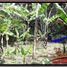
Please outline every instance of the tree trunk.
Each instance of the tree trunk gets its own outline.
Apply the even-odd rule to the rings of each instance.
[[[45,25],[45,43],[44,41],[45,44],[45,48],[47,46],[48,36],[48,22],[46,22]]]
[[[7,34],[6,35],[6,45],[8,48],[8,42],[9,38]]]
[[[2,33],[1,43],[2,49],[3,47],[3,35]]]
[[[34,39],[33,50],[33,59],[35,59],[35,54],[37,42],[37,19],[36,17],[35,23],[34,34]]]
[[[65,48],[65,44],[63,44],[63,53],[67,52],[66,51]]]
[[[24,64],[26,64],[26,56],[24,56],[23,61]]]
[[[17,28],[15,28],[15,29],[17,40],[18,43],[19,36],[19,32]]]

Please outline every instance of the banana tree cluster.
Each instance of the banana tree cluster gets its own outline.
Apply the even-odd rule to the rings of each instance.
[[[50,4],[51,3],[41,3],[43,4],[37,3],[30,3],[30,5],[28,4],[23,5],[25,6],[20,5],[16,5],[16,3],[10,3],[12,4],[8,3],[1,3],[2,6],[0,10],[0,36],[2,36],[1,41],[2,47],[3,45],[3,36],[6,35],[6,44],[8,47],[9,36],[12,36],[17,38],[17,42],[18,41],[24,40],[24,38],[33,36],[32,35],[31,33],[30,35],[30,31],[31,27],[30,29],[29,24],[31,24],[31,21],[36,20],[32,23],[34,23],[34,36],[33,34],[34,38],[33,52],[33,56],[34,56],[36,48],[37,42],[37,34],[41,37],[39,38],[43,38],[44,36],[45,45],[47,45],[48,38],[47,34],[48,36],[49,29],[48,31],[48,26],[50,22],[52,23],[53,22],[58,18],[64,19],[63,20],[66,25],[67,23],[67,14],[64,10],[58,3],[54,3],[54,7],[56,8],[57,12],[55,15],[51,16],[52,10],[52,8],[49,12],[48,14],[47,8],[49,8]],[[44,32],[42,33],[40,29],[38,29],[38,23],[42,24],[43,23],[45,27],[44,28]],[[39,18],[41,21],[42,22],[38,22]]]

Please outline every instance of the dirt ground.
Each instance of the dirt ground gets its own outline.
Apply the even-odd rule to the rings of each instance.
[[[31,54],[25,57],[27,58],[25,58],[26,64],[32,64],[32,62],[37,64],[49,64],[49,62],[52,58],[50,57],[55,54],[55,52],[54,48],[61,48],[59,49],[63,50],[63,44],[59,43],[49,43],[48,41],[47,46],[46,48],[42,47],[44,46],[44,43],[42,42],[38,42],[37,44],[37,48],[36,49],[34,62],[33,62],[32,55],[33,54]],[[3,63],[6,64],[23,64],[23,58],[20,56],[14,56],[14,55],[11,57],[4,57],[5,62]],[[14,48],[14,47],[10,47],[12,51]],[[30,46],[28,45],[26,46],[26,45],[23,46],[25,46],[27,47],[28,46]],[[66,47],[67,49],[67,44]]]

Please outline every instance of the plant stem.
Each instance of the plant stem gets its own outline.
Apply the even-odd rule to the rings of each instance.
[[[6,45],[8,48],[8,42],[9,38],[7,34],[6,35]]]
[[[1,41],[2,49],[3,47],[3,33],[2,36]]]
[[[25,65],[26,63],[26,57],[24,55],[23,62]]]
[[[45,25],[45,46],[47,46],[48,36],[48,22],[46,22]]]
[[[19,34],[19,32],[17,28],[15,28],[17,38],[17,42],[18,42]]]
[[[65,48],[65,44],[63,44],[63,53],[67,52],[66,51]]]
[[[35,54],[37,42],[37,18],[35,22],[34,34],[34,40],[33,51],[33,61],[35,58]]]

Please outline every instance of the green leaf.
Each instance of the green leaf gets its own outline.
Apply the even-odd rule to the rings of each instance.
[[[54,15],[47,20],[50,22],[56,21],[54,20],[60,17],[60,16],[56,14],[57,15]]]
[[[32,50],[32,45],[31,43],[27,50],[27,54],[28,52],[30,54]]]
[[[27,18],[28,14],[29,16],[29,11],[25,8],[21,6],[14,6],[16,5],[12,6],[6,7],[2,10],[5,12],[10,15],[11,18],[11,12],[12,14],[15,13],[17,14],[21,17]]]
[[[32,3],[32,8],[34,12],[36,9],[36,3]]]
[[[49,3],[44,3],[40,6],[42,7],[40,8],[38,13],[40,14],[38,15],[44,14],[44,12],[47,8],[49,5]]]
[[[5,18],[6,15],[7,19],[9,17],[8,13],[3,10],[0,10],[0,17]]]
[[[61,6],[57,3],[55,3],[56,8],[58,9],[58,13],[61,19],[62,18],[67,24],[67,15],[63,8],[61,8]]]
[[[29,32],[30,28],[28,28],[27,31],[20,35],[19,39],[24,39],[25,37]]]
[[[18,49],[15,49],[15,53],[17,57],[18,54]]]
[[[24,47],[21,46],[21,52],[22,56],[25,56],[25,52]]]
[[[6,34],[7,34],[11,36],[15,34],[9,31],[6,32],[3,33]]]

